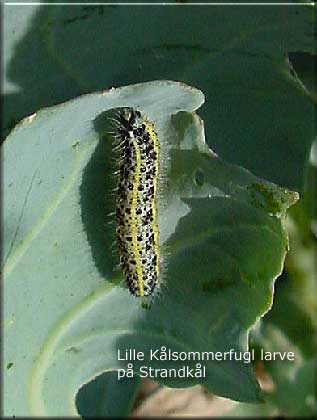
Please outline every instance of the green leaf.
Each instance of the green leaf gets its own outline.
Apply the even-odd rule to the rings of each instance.
[[[109,372],[99,376],[79,390],[76,400],[76,405],[79,413],[83,418],[96,417],[127,417],[129,414],[136,396],[136,394],[140,387],[141,381],[139,377],[129,379],[123,377],[119,384],[118,381],[116,372]]]
[[[281,272],[288,243],[282,222],[287,208],[297,200],[297,194],[260,179],[241,168],[225,163],[209,150],[204,141],[203,123],[194,112],[205,99],[200,91],[177,82],[156,81],[83,96],[58,106],[42,110],[22,121],[13,131],[4,143],[4,213],[5,217],[4,242],[4,364],[13,363],[4,373],[4,411],[7,416],[76,416],[75,396],[80,387],[102,373],[126,368],[128,361],[118,360],[117,350],[134,349],[145,352],[145,360],[133,362],[134,371],[138,373],[141,366],[156,368],[179,368],[185,362],[149,360],[149,352],[164,347],[173,351],[225,352],[233,348],[237,351],[247,350],[248,329],[271,307],[274,280]],[[166,182],[159,201],[159,227],[166,268],[161,293],[149,308],[130,295],[123,283],[122,275],[114,271],[116,260],[110,249],[114,239],[114,228],[106,224],[108,211],[114,210],[114,198],[110,191],[114,184],[111,137],[108,132],[111,109],[125,106],[139,108],[154,122],[164,153],[169,153],[170,166],[164,175]],[[201,361],[206,368],[206,378],[156,378],[164,384],[173,387],[187,387],[200,383],[216,394],[241,401],[258,402],[258,387],[251,366],[240,361]],[[190,368],[196,368],[196,361],[187,361]],[[116,387],[111,393],[118,396]]]
[[[287,57],[294,52],[314,53],[314,7],[304,5],[276,6],[192,6],[180,4],[173,6],[95,6],[11,8],[4,8],[5,76],[10,84],[17,86],[16,90],[8,89],[4,101],[5,114],[4,125],[8,127],[41,107],[55,104],[85,93],[112,87],[160,79],[180,80],[201,89],[209,100],[200,112],[206,123],[208,144],[223,158],[251,170],[257,175],[297,190],[303,187],[304,168],[314,136],[313,130],[315,110],[312,99],[296,75]],[[280,165],[286,160],[289,165]]]
[[[294,360],[290,361],[286,360],[273,360],[264,362],[264,367],[266,374],[270,376],[273,385],[270,391],[265,392],[265,401],[264,410],[271,410],[271,415],[298,416],[302,415],[307,416],[311,416],[316,415],[316,399],[315,392],[314,373],[316,368],[315,363],[314,356],[306,358],[304,353],[301,352],[301,340],[294,340],[286,335],[289,331],[289,328],[285,328],[286,334],[284,332],[283,328],[272,322],[269,316],[268,320],[264,321],[254,338],[259,345],[272,354],[275,352],[294,352]],[[242,414],[245,409],[245,416],[250,409],[242,403],[239,411]],[[294,304],[290,306],[287,301],[285,303],[290,310],[294,310]],[[304,323],[303,328],[306,328]]]

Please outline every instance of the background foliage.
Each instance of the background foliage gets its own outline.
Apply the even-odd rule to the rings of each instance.
[[[315,89],[313,79],[314,25],[312,8],[304,6],[248,7],[200,7],[179,5],[169,7],[95,6],[58,7],[4,7],[4,104],[3,137],[21,119],[43,107],[54,105],[82,94],[128,84],[165,79],[178,80],[201,89],[206,97],[206,102],[199,112],[205,123],[207,144],[228,162],[240,165],[262,178],[300,192],[301,200],[293,209],[288,223],[291,251],[286,261],[286,269],[277,282],[273,309],[267,314],[252,336],[252,345],[269,349],[295,348],[300,357],[298,364],[272,363],[264,366],[265,373],[270,375],[275,385],[274,391],[267,392],[265,405],[242,405],[232,414],[251,413],[311,414],[315,410],[314,389],[311,379],[314,351],[314,277],[313,256],[315,239],[312,232],[315,218],[313,205],[314,193],[313,181],[316,168],[309,159],[314,135]],[[81,413],[87,416],[96,405],[93,395],[105,394],[104,404],[97,403],[101,414],[127,414],[139,384],[138,380],[120,384],[120,391],[115,387],[112,376],[108,373],[81,390],[77,404]],[[83,283],[81,296],[66,305],[59,292],[56,296],[56,283],[44,276],[42,268],[47,265],[43,253],[35,265],[42,278],[42,285],[34,296],[34,305],[47,306],[52,313],[63,314],[85,295],[89,302],[91,290]],[[4,324],[9,328],[24,313],[24,322],[34,322],[26,315],[35,313],[30,304],[34,288],[25,286],[29,264],[25,263],[20,279],[18,307],[15,293],[10,294],[9,315]],[[60,139],[70,123],[63,107],[42,113],[43,125],[36,132],[36,120],[30,133],[23,127],[27,140],[35,133],[54,140],[59,132]],[[86,205],[81,208],[89,228],[86,237],[95,237],[96,230],[90,217],[89,190],[106,167],[88,151],[91,167],[85,159],[77,165],[86,170],[81,192],[87,191]],[[22,181],[13,195],[21,200],[34,173],[29,169],[34,165],[32,148],[22,153],[21,137],[12,160]],[[100,137],[97,126],[92,132],[77,120],[79,129],[69,133],[67,145],[76,144],[77,139],[87,138],[91,153]],[[21,376],[26,365],[23,361],[24,355],[19,346],[15,351],[22,358],[18,364],[9,354],[6,366],[14,387],[14,372]],[[225,191],[221,171],[208,174],[206,165],[206,186]],[[60,159],[62,150],[56,151],[54,165],[66,178],[72,168]],[[270,272],[266,277],[266,303],[255,307],[258,314],[265,312],[270,300]],[[244,211],[238,210],[239,217],[248,215],[249,196],[238,196]],[[98,254],[98,246],[92,246],[94,262],[106,271],[107,265]],[[189,155],[199,167],[203,164],[199,152]],[[257,316],[248,314],[244,322],[244,329],[252,324]],[[18,346],[26,345],[30,339],[27,329]],[[231,175],[234,184],[244,172],[239,169]],[[76,295],[77,286],[67,279],[69,290]],[[50,177],[48,171],[45,184],[55,182],[56,172]],[[57,247],[54,256],[60,259],[65,250]],[[46,298],[55,295],[55,304],[48,305]],[[197,120],[189,120],[197,136]],[[260,213],[253,205],[251,211],[252,219]],[[222,162],[224,173],[230,173],[231,167]],[[259,224],[275,223],[265,216]],[[26,400],[15,390],[14,399]],[[209,207],[192,205],[192,211]],[[12,336],[12,348],[17,345],[16,336]],[[35,174],[35,182],[42,182],[41,176]],[[31,155],[25,166],[24,153]],[[38,348],[42,340],[35,340],[34,348]],[[71,240],[65,248],[75,249]],[[32,210],[35,219],[42,213]],[[9,231],[14,233],[14,217]],[[100,164],[97,176],[92,170]],[[63,124],[53,122],[56,115]],[[252,176],[245,185],[255,183]],[[240,400],[253,399],[245,394]],[[186,161],[186,153],[182,152],[182,162]],[[224,209],[218,197],[218,209]],[[215,223],[210,210],[211,226]],[[68,162],[74,151],[65,157]],[[19,129],[14,135],[20,136]]]

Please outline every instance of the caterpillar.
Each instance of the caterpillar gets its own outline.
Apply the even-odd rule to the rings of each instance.
[[[117,144],[115,149],[119,151],[116,205],[116,241],[120,259],[120,266],[124,274],[127,285],[132,295],[139,297],[148,297],[158,288],[160,269],[159,234],[157,218],[157,202],[159,171],[159,158],[160,150],[158,137],[153,124],[144,114],[131,108],[123,108],[117,112],[115,137]]]

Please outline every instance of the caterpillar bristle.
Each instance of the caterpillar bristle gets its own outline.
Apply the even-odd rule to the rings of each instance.
[[[122,265],[118,264],[114,266],[113,269],[114,272],[119,272],[121,270],[121,266]]]
[[[121,126],[121,124],[120,120],[113,117],[108,117],[108,120],[115,124],[119,126]]]
[[[160,282],[160,256],[159,233],[157,218],[160,171],[159,163],[160,153],[160,146],[154,124],[140,111],[129,108],[124,108],[115,112],[114,117],[109,118],[116,127],[113,137],[113,156],[112,163],[117,184],[110,194],[115,196],[117,210],[110,215],[115,215],[116,225],[116,247],[119,252],[121,263],[117,266],[124,272],[127,285],[131,294],[143,300],[149,300],[158,294]]]

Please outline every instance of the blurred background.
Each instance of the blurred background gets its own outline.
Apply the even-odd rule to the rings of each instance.
[[[3,30],[2,71],[3,103],[2,140],[23,117],[30,115],[41,108],[54,105],[86,93],[152,80],[167,79],[181,81],[200,89],[206,94],[206,103],[199,112],[204,121],[208,145],[223,159],[247,168],[256,175],[299,192],[302,199],[290,210],[286,224],[290,241],[290,251],[286,258],[284,271],[276,281],[273,308],[256,325],[250,336],[250,345],[258,353],[260,348],[270,351],[296,351],[300,356],[296,363],[254,361],[254,368],[264,393],[264,402],[258,405],[242,404],[212,395],[199,386],[186,389],[169,389],[151,381],[144,381],[128,395],[132,415],[139,416],[258,416],[309,416],[316,413],[315,385],[316,305],[315,277],[316,267],[315,250],[317,231],[315,204],[316,188],[317,143],[315,137],[316,92],[314,43],[316,30],[312,8],[304,5],[290,6],[188,6],[185,1],[176,1],[174,6],[121,6],[113,4],[106,6],[85,5],[79,6],[14,6],[2,5]],[[92,395],[106,393],[102,375],[79,391],[77,402],[79,412],[86,417],[92,415]]]

